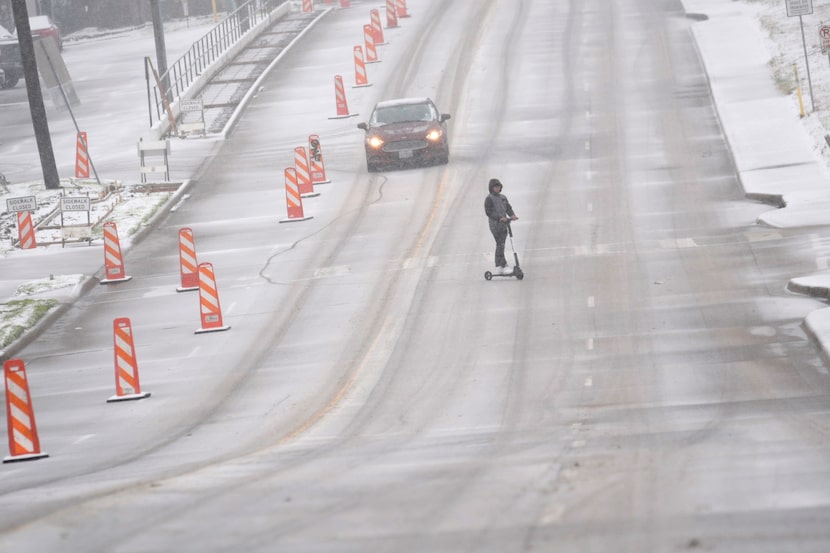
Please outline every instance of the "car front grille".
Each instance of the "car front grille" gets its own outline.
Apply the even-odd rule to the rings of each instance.
[[[387,152],[397,152],[403,150],[415,150],[427,148],[427,140],[407,140],[405,141],[397,141],[384,144],[383,150]]]

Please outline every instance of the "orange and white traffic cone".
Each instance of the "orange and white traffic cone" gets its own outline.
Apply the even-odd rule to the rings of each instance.
[[[296,176],[301,197],[306,198],[319,196],[320,192],[315,192],[310,176],[310,171],[307,153],[304,146],[294,148],[295,157],[294,155]]]
[[[376,46],[386,44],[384,37],[383,30],[381,23],[379,11],[378,9],[371,9],[370,12],[370,19],[374,34],[374,42]]]
[[[398,24],[396,0],[386,0],[386,4],[387,28],[397,28]]]
[[[116,394],[108,398],[106,402],[115,402],[141,399],[151,396],[150,392],[141,392],[138,368],[130,319],[126,318],[116,318],[113,322],[114,359]]]
[[[180,286],[175,289],[179,292],[195,290],[199,289],[197,260],[193,232],[191,228],[185,227],[178,231],[180,269]]]
[[[214,270],[211,263],[201,263],[198,265],[199,275],[199,286],[201,323],[201,327],[195,331],[195,334],[218,331],[223,331],[231,328],[230,325],[224,325],[223,322]]]
[[[358,115],[357,112],[353,114],[349,113],[349,109],[346,97],[345,88],[343,82],[342,76],[336,74],[334,78],[335,84],[336,112],[336,116],[329,117],[329,119],[336,119],[352,117]]]
[[[380,61],[374,41],[374,31],[372,26],[367,24],[363,26],[364,32],[364,39],[366,51],[366,63],[376,63]]]
[[[397,0],[397,16],[400,18],[406,18],[411,16],[407,12],[406,0]]]
[[[19,245],[21,249],[33,249],[37,247],[35,229],[32,221],[31,212],[27,211],[19,211],[17,214],[17,218],[19,238]]]
[[[77,132],[76,149],[75,178],[89,178],[90,174],[89,170],[88,145],[86,132]]]
[[[350,6],[350,0],[340,0],[340,7],[343,8],[349,8]]]
[[[104,239],[105,273],[105,277],[99,284],[104,284],[127,281],[133,277],[126,275],[117,229],[117,225],[113,222],[108,222],[103,225]]]
[[[303,0],[302,3],[302,12],[305,13],[311,13],[313,10],[313,0]]]
[[[49,456],[47,453],[41,451],[24,363],[21,359],[9,359],[4,364],[6,409],[9,447],[10,455],[3,459],[3,463],[37,459]]]
[[[330,183],[331,181],[327,178],[320,140],[318,135],[314,134],[309,135],[309,155],[310,175],[311,181],[313,185]]]
[[[371,84],[368,80],[362,47],[360,46],[354,46],[355,79],[355,84],[353,88],[369,87]]]
[[[284,170],[285,178],[285,188],[287,211],[288,218],[278,221],[281,223],[305,221],[314,217],[312,216],[304,216],[302,200],[299,190],[295,168],[287,168]]]

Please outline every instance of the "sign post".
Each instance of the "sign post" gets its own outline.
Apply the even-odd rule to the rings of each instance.
[[[815,111],[815,105],[812,87],[811,78],[807,53],[803,22],[802,16],[813,14],[813,9],[812,0],[785,0],[788,17],[798,16],[799,17],[805,61],[811,100],[812,110]]]

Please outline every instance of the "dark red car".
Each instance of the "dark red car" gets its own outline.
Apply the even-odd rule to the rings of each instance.
[[[368,172],[375,172],[384,167],[396,167],[432,164],[446,164],[449,160],[449,147],[446,121],[452,117],[448,114],[440,113],[430,98],[404,98],[377,103],[367,123],[361,123],[357,126],[365,131],[365,147]]]

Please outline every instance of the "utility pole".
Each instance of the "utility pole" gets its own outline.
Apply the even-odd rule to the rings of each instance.
[[[170,86],[169,77],[167,74],[168,69],[167,64],[166,49],[162,17],[159,0],[150,0],[152,20],[154,33],[158,73],[162,79],[163,91],[163,96],[169,100]]]
[[[12,0],[12,7],[15,26],[17,33],[32,122],[40,158],[42,172],[46,189],[60,189],[60,183],[52,146],[49,128],[39,78],[32,37],[26,0]]]

